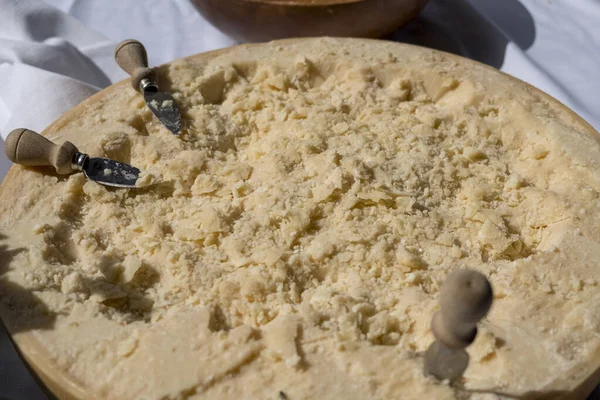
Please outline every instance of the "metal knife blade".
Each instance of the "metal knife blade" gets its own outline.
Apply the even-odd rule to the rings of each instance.
[[[127,164],[104,158],[87,158],[83,164],[82,169],[85,175],[90,179],[96,182],[107,186],[127,188],[135,187],[141,171],[137,168]]]
[[[174,98],[169,93],[158,91],[157,86],[149,86],[143,89],[144,98],[148,107],[166,128],[170,130],[173,134],[178,135],[181,129],[181,117],[178,105]]]

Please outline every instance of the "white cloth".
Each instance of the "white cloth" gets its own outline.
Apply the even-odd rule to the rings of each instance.
[[[101,88],[126,77],[113,60],[113,48],[121,39],[139,38],[147,46],[150,65],[157,65],[192,54],[236,44],[206,22],[187,0],[10,0],[0,0],[0,133],[3,138],[14,128],[25,127],[40,131],[66,111]],[[597,0],[432,0],[420,16],[389,38],[449,51],[489,64],[532,84],[560,100],[600,130],[600,4]],[[20,364],[5,336],[0,329],[0,398],[40,400],[44,397]],[[0,150],[0,180],[11,165]]]

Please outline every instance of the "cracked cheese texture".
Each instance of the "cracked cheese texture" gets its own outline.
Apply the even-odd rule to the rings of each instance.
[[[46,133],[55,141],[71,140],[87,153],[130,163],[144,171],[139,190],[112,190],[86,180],[81,173],[59,178],[46,171],[14,167],[3,185],[0,204],[0,286],[3,317],[16,338],[34,337],[55,369],[84,389],[90,399],[276,399],[281,390],[291,399],[409,399],[498,398],[498,393],[566,392],[598,366],[600,346],[600,290],[598,280],[600,257],[600,142],[597,133],[548,97],[491,69],[433,51],[384,42],[354,40],[312,39],[241,47],[176,61],[160,68],[162,86],[174,94],[184,115],[181,137],[175,137],[159,124],[138,94],[123,83],[96,97]],[[441,283],[451,270],[470,267],[487,275],[495,290],[495,303],[470,351],[471,361],[463,385],[480,393],[460,392],[422,376],[422,353],[433,340],[429,327]]]

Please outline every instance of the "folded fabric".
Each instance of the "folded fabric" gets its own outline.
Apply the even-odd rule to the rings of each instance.
[[[10,117],[4,124],[2,131],[3,139],[10,130],[20,127],[26,127],[37,131],[41,131],[54,121],[58,115],[71,108],[99,90],[99,88],[69,77],[45,70],[37,68],[24,64],[14,64],[11,68],[7,83],[1,87],[7,95],[4,105],[13,110],[25,110],[21,112],[11,113]]]
[[[0,133],[3,138],[14,128],[23,126],[34,129],[44,129],[61,114],[98,90],[110,84],[110,80],[102,70],[85,53],[86,48],[97,49],[99,45],[107,51],[112,51],[112,42],[100,34],[86,27],[74,18],[38,0],[18,1],[0,0],[4,24],[0,24],[0,83]]]

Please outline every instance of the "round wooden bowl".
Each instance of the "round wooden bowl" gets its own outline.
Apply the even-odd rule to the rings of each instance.
[[[89,392],[85,385],[60,366],[38,337],[39,332],[35,330],[18,331],[12,323],[14,317],[8,310],[3,310],[2,318],[21,356],[28,366],[54,395],[63,400],[100,400],[101,398]],[[482,71],[487,70],[506,80],[507,84],[523,87],[545,101],[554,112],[562,114],[570,123],[579,127],[583,134],[594,136],[599,134],[587,122],[563,105],[538,89],[485,65],[453,55],[403,44],[396,43],[397,49],[413,55],[434,54],[442,55],[458,64],[470,64]],[[558,382],[566,390],[549,393],[556,395],[556,399],[568,400],[583,399],[591,393],[600,380],[600,354],[596,354],[593,358],[573,367],[565,381]],[[86,100],[63,115],[43,132],[43,136],[54,136],[65,126],[80,115],[129,87],[129,80],[114,84]],[[0,203],[14,201],[16,186],[19,182],[20,167],[12,167],[0,188]],[[204,62],[232,51],[248,51],[263,45],[246,45],[190,56],[189,59],[199,63]],[[276,43],[284,46],[302,43],[304,39],[289,39]],[[380,41],[364,40],[355,40],[364,45],[375,45]],[[534,392],[530,397],[526,395],[522,398],[538,398]]]
[[[259,42],[292,37],[307,37],[326,36],[379,38],[391,33],[416,16],[429,0],[191,0],[203,16],[224,33],[241,42]]]

